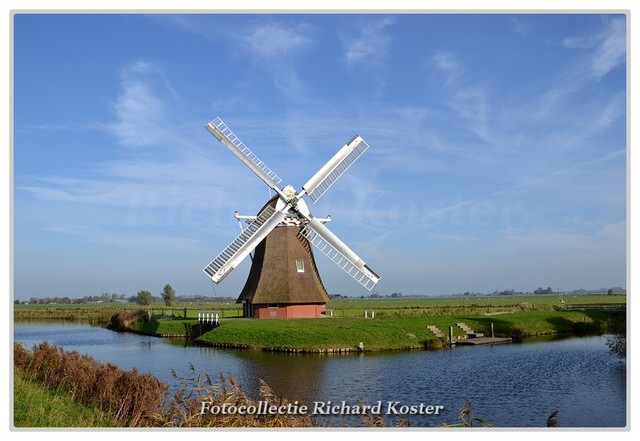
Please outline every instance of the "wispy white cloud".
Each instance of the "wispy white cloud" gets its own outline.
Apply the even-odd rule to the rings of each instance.
[[[296,57],[304,52],[313,45],[313,27],[304,22],[287,24],[268,18],[257,23],[243,24],[233,31],[228,33],[228,37],[243,51],[248,54],[248,59],[253,61],[252,65],[266,73],[282,96],[292,102],[298,102],[306,100],[307,91],[304,79],[299,75],[296,63]]]
[[[172,108],[180,105],[175,92],[168,82],[161,68],[153,63],[142,61],[131,64],[123,70],[121,77],[121,90],[112,108],[113,122],[88,124],[89,130],[106,132],[117,140],[120,148],[113,146],[115,159],[86,163],[84,176],[24,175],[16,177],[15,190],[31,194],[46,203],[67,203],[71,206],[103,206],[119,208],[126,224],[153,224],[158,217],[156,209],[162,211],[161,216],[172,217],[171,222],[191,223],[191,226],[215,229],[222,225],[244,201],[249,210],[260,208],[253,201],[253,192],[245,192],[241,189],[259,187],[261,183],[248,169],[241,173],[242,165],[214,138],[207,135],[201,125],[196,125],[201,132],[188,132],[185,137],[182,121],[173,117]],[[190,220],[195,216],[206,220],[198,225]],[[147,154],[151,147],[154,153]]]
[[[384,17],[367,20],[363,19],[356,21],[353,29],[359,30],[356,34],[345,38],[343,42],[344,46],[344,56],[345,60],[348,64],[359,63],[366,65],[375,64],[386,55],[390,49],[392,41],[387,29],[396,22],[392,17]]]
[[[217,230],[228,224],[235,209],[257,210],[262,202],[261,196],[266,199],[265,193],[261,192],[261,183],[234,158],[229,158],[223,147],[214,145],[219,151],[220,160],[199,156],[184,157],[176,156],[167,162],[144,160],[134,158],[95,164],[93,176],[89,178],[52,176],[21,177],[16,184],[15,190],[28,193],[47,203],[65,203],[72,207],[112,207],[120,213],[120,223],[135,226],[170,224],[174,225],[181,224],[196,229]]]
[[[597,236],[601,238],[621,243],[626,243],[627,237],[627,223],[628,222],[624,221],[610,223],[605,225],[596,232]]]
[[[165,79],[159,73],[159,69],[147,61],[136,61],[122,71],[121,91],[116,101],[113,105],[113,110],[116,121],[105,126],[111,134],[116,137],[121,145],[128,147],[148,147],[163,141],[168,136],[162,124],[166,118],[167,106],[166,98],[161,98],[152,86],[160,79],[167,90]],[[171,96],[164,92],[163,97]]]
[[[491,135],[487,133],[491,110],[491,105],[486,92],[482,87],[468,87],[459,90],[454,94],[451,106],[461,118],[468,122],[468,129],[484,141],[492,141]]]
[[[601,32],[592,35],[568,37],[564,39],[563,43],[566,48],[577,48],[590,50],[590,52],[586,67],[592,77],[598,79],[609,73],[610,71],[623,64],[626,59],[626,22],[624,18],[619,17],[610,19],[605,22],[605,27]]]
[[[168,27],[173,30],[178,29],[204,38],[208,40],[215,40],[225,34],[224,28],[218,23],[212,24],[209,16],[204,16],[192,14],[161,14],[152,16],[152,19],[163,25]]]
[[[124,86],[124,90],[114,107],[118,121],[110,126],[114,135],[118,138],[120,143],[125,146],[147,146],[152,145],[162,139],[162,128],[159,124],[162,115],[163,103],[154,97],[145,84],[138,82],[130,82]]]
[[[602,35],[602,41],[597,45],[591,64],[593,73],[596,78],[600,78],[615,68],[621,65],[626,59],[626,24],[624,19],[615,19],[610,22],[610,26]]]
[[[73,236],[80,239],[85,242],[133,250],[142,250],[151,251],[159,249],[178,251],[185,251],[204,248],[205,241],[185,237],[164,235],[160,236],[156,235],[144,235],[128,233],[92,226],[73,224],[56,224],[48,226],[42,227],[41,230]]]
[[[578,49],[590,48],[594,47],[597,43],[598,39],[594,36],[589,36],[587,37],[565,37],[562,42],[563,46],[567,48],[571,49],[580,48]]]
[[[244,35],[243,41],[252,54],[261,58],[272,61],[291,56],[308,47],[313,42],[308,34],[311,27],[303,23],[292,26],[281,25],[274,23],[267,23],[255,27]]]
[[[388,61],[393,42],[390,30],[397,20],[393,17],[377,17],[361,17],[357,19],[349,20],[349,27],[342,36],[344,61],[349,68],[366,72],[374,83],[376,87],[370,91],[374,97],[379,96],[385,88],[389,73]]]
[[[444,84],[447,86],[451,86],[458,78],[462,71],[462,67],[455,54],[447,51],[439,51],[431,57],[430,62],[437,70],[445,75],[445,79]]]
[[[602,106],[601,111],[592,127],[597,131],[601,131],[609,128],[616,122],[626,115],[626,93],[614,93],[608,101]]]
[[[528,36],[532,29],[531,23],[522,19],[518,17],[512,17],[509,22],[509,28],[518,35],[523,36]]]
[[[531,144],[538,144],[539,152],[545,152],[560,158],[563,153],[571,154],[572,152],[584,154],[588,152],[594,142],[603,146],[607,145],[611,148],[624,148],[624,138],[619,137],[611,140],[604,144],[600,141],[596,141],[602,134],[607,132],[610,128],[624,119],[626,112],[626,97],[624,93],[616,93],[606,97],[583,101],[579,107],[567,95],[566,102],[558,102],[553,109],[545,107],[549,103],[541,103],[539,107],[531,107],[532,113],[537,116],[528,129]],[[542,127],[547,127],[546,131],[538,130]],[[532,133],[536,130],[537,134]]]
[[[166,17],[160,17],[159,20],[169,26],[200,36],[225,48],[224,54],[234,59],[245,58],[251,62],[251,67],[264,70],[281,92],[294,94],[302,93],[304,86],[295,68],[295,58],[314,45],[315,28],[304,20],[290,21],[273,16],[247,16],[247,20],[240,16],[211,16],[171,15]],[[240,75],[236,81],[249,81]]]
[[[624,236],[624,222],[617,222],[603,226],[599,231],[578,232],[553,226],[547,226],[543,229],[530,229],[526,231],[512,232],[505,235],[502,247],[506,250],[527,250],[533,252],[545,252],[558,255],[588,252],[609,251],[613,249],[619,249],[619,245]]]
[[[612,139],[606,145],[598,138],[624,119],[626,108],[626,96],[624,92],[594,95],[591,89],[602,75],[624,62],[624,19],[605,20],[603,29],[590,36],[565,41],[565,47],[585,47],[582,53],[578,53],[553,75],[542,78],[537,84],[538,90],[530,99],[514,100],[503,94],[489,79],[464,74],[473,70],[452,51],[440,49],[428,59],[427,65],[445,77],[443,93],[452,113],[447,121],[448,130],[435,129],[430,135],[431,144],[448,157],[447,163],[454,169],[478,172],[486,176],[493,174],[511,188],[530,188],[531,176],[548,176],[550,170],[574,170],[574,164],[583,164],[583,170],[593,161],[599,161],[614,149],[616,157],[624,146],[624,138]]]

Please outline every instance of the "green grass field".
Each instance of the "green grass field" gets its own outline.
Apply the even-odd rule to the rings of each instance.
[[[350,298],[331,300],[327,305],[327,310],[333,310],[334,316],[351,317],[363,316],[365,310],[374,310],[378,313],[394,314],[398,315],[415,313],[437,315],[445,314],[452,310],[482,310],[489,312],[501,309],[514,311],[526,307],[549,310],[561,304],[559,295],[532,296],[448,297],[396,298]],[[237,317],[241,315],[241,306],[234,302],[178,303],[169,308],[160,302],[145,307],[134,303],[70,304],[29,305],[14,305],[14,320],[36,320],[49,319],[108,322],[113,314],[124,311],[131,311],[142,308],[177,316],[182,316],[186,307],[188,318],[196,318],[198,311],[214,311],[219,313],[221,318]],[[584,295],[562,295],[563,305],[603,303],[626,303],[626,295],[616,295],[586,294]]]
[[[327,305],[327,310],[333,310],[335,316],[360,316],[365,310],[374,311],[378,314],[382,313],[388,316],[394,314],[398,316],[415,314],[436,315],[457,314],[461,311],[472,311],[480,313],[487,313],[505,311],[513,312],[524,309],[552,310],[557,307],[581,304],[609,304],[626,303],[626,296],[586,294],[588,295],[566,295],[515,296],[469,297],[400,298],[362,299],[342,299],[330,301]]]

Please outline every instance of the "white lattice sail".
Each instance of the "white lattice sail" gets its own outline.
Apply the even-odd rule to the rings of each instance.
[[[303,188],[312,200],[315,203],[337,180],[370,146],[357,134],[331,158],[319,171],[304,184]]]

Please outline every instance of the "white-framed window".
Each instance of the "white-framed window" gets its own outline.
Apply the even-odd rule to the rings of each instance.
[[[297,259],[296,262],[296,267],[297,273],[304,273],[304,261],[301,259]]]

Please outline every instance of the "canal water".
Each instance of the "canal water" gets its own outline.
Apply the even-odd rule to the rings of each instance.
[[[557,419],[562,427],[625,427],[627,423],[626,363],[609,352],[605,336],[531,340],[521,344],[506,344],[491,346],[464,346],[441,350],[341,355],[287,354],[218,349],[188,345],[182,341],[115,332],[86,324],[51,322],[16,322],[14,326],[14,339],[28,347],[44,341],[87,354],[101,362],[112,362],[127,370],[132,368],[150,373],[176,388],[179,383],[170,372],[174,371],[180,376],[193,376],[191,365],[197,373],[206,373],[213,378],[230,375],[255,399],[261,378],[280,396],[309,405],[317,401],[339,405],[375,404],[382,401],[382,411],[401,411],[403,406],[444,406],[438,415],[408,415],[413,426],[428,427],[457,422],[460,409],[467,400],[475,417],[485,420],[498,427],[544,427],[551,412],[558,410]],[[361,426],[359,416],[320,416],[319,424],[327,426]],[[399,417],[383,415],[391,424]]]

